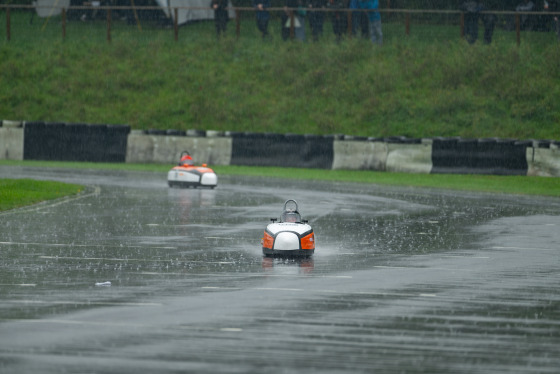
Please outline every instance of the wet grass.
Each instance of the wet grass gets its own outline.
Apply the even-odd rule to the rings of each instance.
[[[40,181],[29,179],[0,179],[0,211],[4,211],[41,202],[79,193],[83,190],[83,186],[78,185],[52,181]]]
[[[227,166],[223,171],[221,167],[213,167],[217,174],[250,175],[284,178],[349,182],[385,185],[434,188],[481,192],[551,196],[560,196],[560,178],[531,177],[523,176],[466,175],[397,173],[349,170],[328,170],[310,169]]]
[[[465,191],[482,192],[560,197],[560,178],[517,176],[429,174],[396,173],[367,171],[339,170],[241,166],[211,166],[218,175],[233,175],[256,176],[285,179],[293,179],[346,182],[372,184],[391,186],[401,186],[425,188],[433,188]],[[171,165],[152,164],[96,163],[62,162],[48,161],[11,161],[1,160],[0,165],[40,167],[61,167],[68,168],[118,170],[141,171],[161,173],[163,181]]]
[[[12,12],[12,41],[0,40],[0,119],[55,122],[129,124],[134,129],[189,129],[322,134],[343,134],[378,137],[391,136],[427,137],[442,136],[557,139],[560,110],[557,99],[560,95],[559,47],[553,33],[523,32],[521,46],[516,45],[515,34],[498,28],[493,43],[469,45],[460,38],[458,25],[438,25],[412,24],[410,36],[405,35],[403,23],[386,21],[383,25],[385,43],[382,48],[373,47],[369,41],[355,38],[336,43],[329,21],[325,26],[324,36],[319,43],[286,43],[280,39],[279,20],[273,19],[269,28],[274,38],[266,43],[260,40],[252,16],[242,19],[240,39],[234,37],[234,24],[230,22],[227,38],[216,42],[213,22],[198,22],[180,28],[178,41],[174,41],[173,30],[144,22],[141,30],[116,19],[113,25],[111,43],[106,42],[105,21],[68,22],[66,39],[62,40],[60,20],[53,17],[48,24],[38,18],[30,25],[28,13]]]

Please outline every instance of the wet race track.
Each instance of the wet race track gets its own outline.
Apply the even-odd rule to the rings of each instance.
[[[85,170],[0,167],[0,177],[48,179],[85,184],[89,188],[80,196],[0,214],[0,373],[15,373],[381,373],[558,373],[560,366],[560,200],[336,183],[307,182],[222,176],[216,190],[168,189],[164,174]],[[315,229],[317,249],[313,258],[299,260],[262,257],[260,238],[269,218],[279,216],[285,199],[297,199],[303,216]],[[111,281],[111,286],[95,285]]]

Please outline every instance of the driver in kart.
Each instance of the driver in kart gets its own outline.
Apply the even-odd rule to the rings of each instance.
[[[282,214],[281,218],[281,222],[296,223],[297,223],[301,222],[301,216],[297,210],[285,210]]]
[[[181,166],[189,166],[194,165],[194,162],[192,157],[188,154],[187,154],[182,157],[178,165]]]

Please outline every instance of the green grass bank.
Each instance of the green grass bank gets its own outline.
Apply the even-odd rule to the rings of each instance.
[[[40,181],[29,179],[0,179],[0,211],[4,211],[38,203],[44,201],[55,199],[70,195],[78,194],[83,190],[83,186],[52,181]]]
[[[431,188],[480,192],[560,197],[560,178],[515,176],[471,175],[425,174],[395,173],[351,170],[328,170],[270,167],[226,166],[211,166],[219,176],[230,175],[254,176],[287,179],[293,179],[344,182],[412,187]],[[66,168],[120,170],[139,171],[161,173],[162,182],[166,182],[166,174],[172,166],[157,164],[92,163],[41,161],[12,161],[0,160],[0,166],[60,167]]]
[[[379,137],[388,136],[431,137],[435,136],[490,137],[525,139],[559,139],[560,105],[560,48],[553,33],[523,32],[521,46],[516,44],[515,33],[496,28],[493,43],[469,45],[459,37],[459,26],[413,24],[407,37],[403,23],[383,22],[384,46],[377,47],[359,37],[336,43],[329,21],[325,24],[324,35],[318,43],[283,42],[280,38],[280,22],[273,18],[270,25],[272,40],[264,42],[259,37],[253,18],[242,19],[240,39],[235,38],[235,23],[229,22],[227,38],[217,41],[212,21],[194,23],[180,28],[178,42],[173,39],[173,31],[146,22],[139,28],[117,20],[113,21],[111,43],[106,42],[106,25],[105,21],[69,22],[64,40],[59,17],[47,21],[36,18],[30,25],[28,12],[11,11],[11,41],[0,39],[0,119],[55,122],[128,124],[134,129],[189,129],[324,134],[342,134]],[[5,30],[6,17],[0,17],[0,27]]]

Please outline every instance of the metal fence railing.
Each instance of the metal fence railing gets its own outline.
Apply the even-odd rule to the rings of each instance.
[[[66,38],[67,32],[67,25],[70,21],[68,16],[69,12],[77,11],[86,12],[95,12],[97,19],[106,19],[106,39],[109,43],[112,38],[112,26],[115,21],[112,14],[125,12],[134,15],[136,25],[141,29],[139,16],[139,12],[161,12],[161,7],[151,6],[134,7],[128,6],[104,6],[95,1],[84,3],[88,5],[63,7],[55,5],[44,6],[36,5],[22,5],[0,4],[0,11],[4,11],[6,24],[5,31],[7,41],[11,40],[13,32],[11,22],[12,10],[25,10],[30,12],[33,16],[36,9],[41,8],[47,8],[54,14],[60,15],[60,20],[62,39]],[[410,9],[379,9],[382,19],[401,24],[407,36],[411,34],[412,16],[418,22],[425,24],[450,24],[458,27],[457,37],[465,37],[465,15],[469,14],[458,10],[432,10]],[[508,19],[510,30],[515,32],[516,43],[520,45],[523,28],[522,20],[531,17],[552,24],[552,17],[560,17],[560,12],[483,11],[479,13],[481,17],[489,14]],[[169,15],[167,19],[173,31],[173,37],[176,42],[179,38],[179,11],[185,11],[204,10],[212,12],[210,7],[174,7],[168,10]],[[353,12],[368,12],[372,10],[338,9],[321,8],[312,10],[316,12],[324,12],[327,17],[335,12],[346,14],[346,32],[351,38],[352,32]],[[251,7],[233,7],[227,9],[234,14],[233,20],[235,24],[235,34],[238,39],[241,32],[241,18],[248,15],[254,16],[256,9]],[[288,9],[292,21],[291,23],[290,37],[294,38],[294,12],[298,9]],[[287,8],[267,8],[272,15],[284,13]]]

